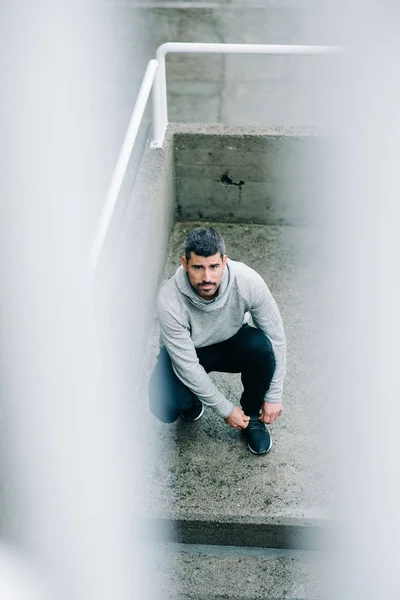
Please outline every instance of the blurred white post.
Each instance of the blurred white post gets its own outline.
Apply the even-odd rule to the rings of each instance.
[[[400,7],[398,3],[376,0],[332,3],[331,11],[336,17],[336,33],[349,48],[331,108],[340,116],[343,125],[332,188],[335,215],[331,253],[333,267],[328,271],[331,313],[331,325],[327,341],[331,356],[331,400],[332,447],[338,458],[336,473],[339,515],[337,565],[332,564],[335,596],[338,600],[372,600],[400,598],[400,580],[398,574],[400,555],[400,483],[399,450],[400,394],[399,387],[400,287],[399,283],[400,237],[400,180],[399,157],[400,123],[400,81],[398,63],[400,52]]]
[[[88,256],[94,229],[116,158],[109,150],[121,107],[110,102],[110,70],[115,49],[104,9],[93,3],[66,0],[53,3],[29,0],[8,4],[2,16],[5,65],[3,78],[1,177],[2,193],[1,278],[2,288],[1,435],[2,449],[1,491],[6,496],[1,508],[2,537],[15,546],[19,557],[47,584],[51,598],[74,600],[125,600],[155,598],[144,541],[147,534],[134,519],[133,500],[139,500],[144,492],[141,477],[145,452],[136,446],[130,407],[134,402],[113,369],[113,345],[97,327],[102,323],[102,293],[106,293],[107,284],[98,287],[98,316],[93,313],[92,294],[87,278]],[[9,576],[9,582],[2,580],[3,589],[15,589],[12,564],[0,576]],[[28,580],[20,599],[30,599]],[[106,365],[104,371],[99,373],[99,364]]]

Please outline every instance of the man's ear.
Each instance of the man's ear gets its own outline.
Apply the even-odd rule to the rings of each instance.
[[[186,272],[188,271],[188,267],[187,260],[185,256],[182,256],[181,259],[181,263],[183,267]]]
[[[223,269],[226,265],[227,261],[227,256],[226,253],[223,257],[222,261]]]

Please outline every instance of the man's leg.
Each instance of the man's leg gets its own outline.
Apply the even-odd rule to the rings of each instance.
[[[151,413],[164,423],[172,423],[178,419],[182,412],[192,407],[193,397],[192,393],[179,379],[174,373],[169,355],[166,349],[162,347],[159,354],[157,363],[151,376],[148,389]]]
[[[259,330],[255,330],[255,333],[251,333],[249,338],[244,340],[245,353],[242,364],[241,377],[244,389],[241,399],[241,403],[243,410],[250,418],[248,426],[243,432],[248,444],[249,449],[255,454],[265,454],[271,449],[272,443],[270,433],[264,424],[259,419],[259,413],[264,401],[264,397],[266,392],[269,388],[275,369],[275,359],[271,343],[267,337]]]
[[[234,336],[223,342],[196,350],[200,363],[207,372],[216,371],[234,373],[241,373],[241,379],[244,388],[240,403],[247,416],[258,415],[263,403],[265,394],[269,388],[275,369],[275,358],[270,340],[258,329],[245,325]]]
[[[244,389],[241,399],[241,404],[244,412],[249,416],[258,416],[275,369],[275,362],[273,350],[270,341],[260,330],[245,325],[231,338],[218,344],[196,349],[197,355],[201,364],[207,372],[215,371],[235,373],[240,373]],[[159,355],[157,364],[153,372],[149,385],[150,408],[153,414],[162,421],[169,423],[174,422],[185,410],[190,412],[196,397],[179,379],[173,371],[170,358],[166,349],[162,348]]]
[[[241,397],[241,403],[244,413],[250,417],[249,425],[243,432],[247,440],[249,449],[256,454],[266,454],[270,449],[272,444],[270,434],[266,427],[259,419],[259,413],[264,401],[264,396],[270,385],[275,369],[275,359],[271,343],[267,337],[259,330],[245,324],[236,335],[222,343],[202,349],[197,350],[200,361],[206,371],[240,372],[244,390]]]
[[[271,342],[260,330],[249,327],[243,331],[243,342],[244,354],[242,359],[241,372],[241,378],[244,389],[240,401],[244,412],[249,416],[258,415],[262,407],[265,395],[269,388],[275,369],[275,358]]]

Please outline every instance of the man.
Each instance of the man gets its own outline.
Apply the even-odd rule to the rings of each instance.
[[[258,273],[244,264],[227,258],[223,238],[212,228],[197,228],[190,233],[184,243],[184,255],[176,272],[163,286],[158,297],[157,308],[163,344],[149,384],[150,407],[154,415],[163,422],[172,423],[180,416],[193,422],[202,416],[205,405],[213,409],[229,426],[243,431],[250,450],[256,454],[266,454],[271,448],[270,434],[265,424],[273,423],[282,413],[282,393],[286,367],[284,330],[278,308],[266,284]],[[207,374],[212,371],[240,373],[244,390],[240,399],[241,409],[221,394]],[[252,317],[255,328],[247,324],[248,312]]]

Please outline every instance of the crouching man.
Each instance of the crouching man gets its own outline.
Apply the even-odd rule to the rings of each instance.
[[[256,454],[266,454],[272,445],[270,434],[265,424],[271,424],[283,413],[282,396],[286,365],[285,335],[279,310],[266,284],[258,273],[244,264],[227,258],[223,238],[212,228],[197,228],[190,233],[184,243],[184,255],[176,272],[161,288],[157,302],[157,310],[163,344],[149,384],[150,407],[153,414],[164,423],[172,423],[180,417],[193,422],[202,416],[205,405],[214,410],[229,426],[243,431],[250,450]],[[240,400],[241,408],[235,405],[219,391],[208,375],[212,371],[241,373],[243,392]],[[247,324],[248,312],[252,317],[255,328]]]

